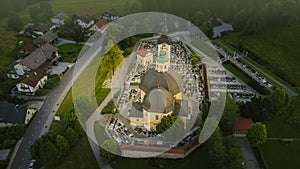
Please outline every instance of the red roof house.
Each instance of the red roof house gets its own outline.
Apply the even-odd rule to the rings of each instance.
[[[254,123],[252,119],[245,118],[241,117],[235,124],[235,131],[245,131],[252,127]]]

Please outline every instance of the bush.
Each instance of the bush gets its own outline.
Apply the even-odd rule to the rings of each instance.
[[[47,81],[46,82],[45,86],[44,87],[44,88],[49,89],[54,89],[52,88],[56,87],[57,83],[60,81],[60,77],[57,75],[50,75]]]
[[[115,106],[114,101],[111,100],[103,109],[101,113],[102,114],[113,114],[117,113],[116,107]]]

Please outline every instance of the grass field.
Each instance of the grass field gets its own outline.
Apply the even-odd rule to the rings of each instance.
[[[67,62],[74,63],[76,61],[79,54],[83,46],[82,45],[70,44],[65,44],[59,47],[59,52],[62,56],[59,60],[62,62]]]
[[[300,133],[298,128],[293,127],[287,123],[287,115],[283,114],[284,115],[279,115],[275,117],[271,120],[267,122],[266,121],[266,125],[268,133],[268,137],[272,137],[295,138],[300,138]]]
[[[119,12],[120,14],[124,14],[125,7],[127,2],[135,2],[139,3],[139,1],[137,0],[66,0],[62,2],[63,1],[57,0],[52,0],[50,1],[49,1],[53,8],[54,13],[64,12],[70,15],[75,14],[81,15],[82,14],[88,14],[96,16],[99,16],[104,12],[112,8]]]
[[[232,33],[223,37],[222,40],[227,43],[239,49],[245,49],[250,51],[249,56],[266,68],[283,79],[295,85],[299,90],[300,82],[298,79],[300,78],[300,70],[298,64],[300,61],[300,49],[299,47],[300,43],[300,39],[296,37],[300,37],[300,25],[295,25],[291,27],[283,27],[271,28],[267,30],[257,33],[250,35],[245,36],[240,33]]]
[[[267,164],[270,169],[280,169],[284,168],[295,169],[299,168],[300,164],[299,158],[300,146],[300,141],[294,141],[288,144],[280,142],[279,140],[267,140],[267,142],[261,146],[261,149]],[[295,128],[289,125],[286,120],[287,120],[287,115],[283,114],[283,115],[276,116],[275,118],[267,122],[266,123],[267,130],[269,139],[270,138],[300,138],[300,133],[298,128]]]
[[[261,148],[265,159],[269,168],[270,169],[281,169],[285,168],[292,169],[298,169],[300,165],[299,155],[300,149],[300,141],[296,141],[292,142],[289,144],[282,143],[276,140],[268,140]]]

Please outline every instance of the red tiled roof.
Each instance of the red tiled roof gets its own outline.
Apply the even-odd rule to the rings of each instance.
[[[243,131],[247,130],[252,127],[252,125],[255,123],[251,120],[253,119],[244,118],[240,118],[235,124],[235,130],[238,131]]]
[[[140,48],[136,53],[141,56],[144,57],[150,52],[144,49],[145,48]]]
[[[104,26],[109,22],[105,21],[107,20],[103,18],[101,19],[94,24],[100,29],[104,28],[102,27]]]

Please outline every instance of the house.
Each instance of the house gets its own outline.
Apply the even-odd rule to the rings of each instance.
[[[48,23],[42,23],[38,25],[38,26],[33,29],[32,34],[36,36],[41,36],[45,34],[46,32],[51,31],[55,29],[55,25],[51,22],[46,22]]]
[[[24,55],[32,53],[32,52],[38,48],[35,44],[31,43],[30,43],[26,45],[20,50],[19,49],[19,54]]]
[[[11,65],[9,66],[8,70],[7,77],[13,79],[17,79],[19,78],[27,72],[31,72],[30,71],[39,67],[47,61],[53,62],[59,58],[58,52],[58,48],[55,47],[49,44],[46,44],[39,48],[38,48],[29,55],[23,59],[20,59],[16,61]]]
[[[23,35],[32,30],[34,26],[34,24],[32,23],[28,23],[20,29],[18,33],[18,35]]]
[[[47,80],[47,75],[49,72],[48,66],[50,65],[45,64],[42,68],[38,68],[26,73],[21,77],[16,85],[15,91],[20,94],[33,95],[35,95],[35,93],[39,88],[43,88]]]
[[[11,103],[9,103],[6,101],[0,101],[0,122],[1,126],[7,126],[17,124],[28,124],[36,112],[37,111],[36,109],[19,107]]]
[[[55,47],[49,44],[46,44],[39,48],[23,59],[20,63],[21,64],[24,66],[25,66],[31,70],[37,69],[38,68],[47,61],[52,61],[56,60],[59,56],[58,55],[58,48]]]
[[[94,25],[89,28],[89,30],[94,31],[98,31],[99,29],[102,33],[104,31],[106,27],[105,27],[107,23],[108,23],[106,19],[102,18],[103,19],[98,20]]]
[[[82,16],[78,16],[76,20],[76,23],[84,29],[88,29],[89,28],[93,25],[94,25],[95,21],[94,23],[94,18],[89,15],[84,15]]]
[[[108,11],[103,13],[102,18],[107,19],[105,20],[112,21],[118,19],[120,15],[119,15],[117,11],[113,9],[112,9],[108,10]]]
[[[33,41],[33,44],[39,47],[49,43],[49,44],[54,45],[57,41],[58,40],[58,36],[57,34],[50,31],[49,31],[43,35],[42,36],[38,38]]]
[[[60,12],[62,13],[59,13],[51,18],[51,22],[57,27],[61,27],[60,26],[64,25],[64,20],[68,15],[66,13]]]
[[[153,63],[153,54],[147,50],[146,50],[143,48],[139,49],[136,53],[137,55],[137,59],[138,63],[144,66],[146,66],[150,64],[151,63]]]
[[[244,132],[246,131],[253,126],[254,123],[252,119],[248,118],[245,118],[241,117],[240,120],[239,118],[235,124],[235,127],[234,128],[236,132]]]

